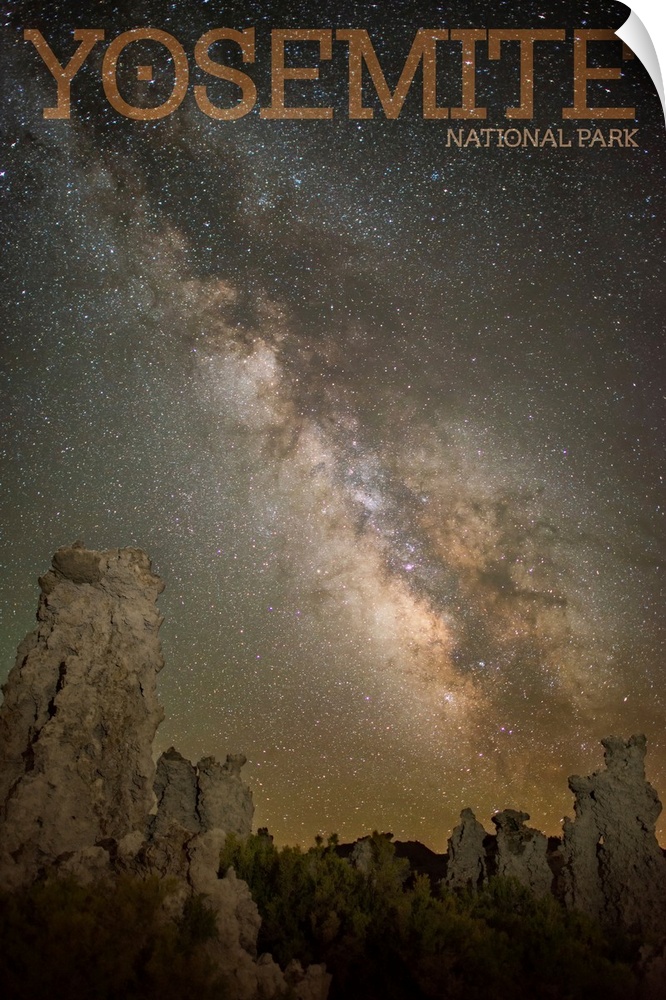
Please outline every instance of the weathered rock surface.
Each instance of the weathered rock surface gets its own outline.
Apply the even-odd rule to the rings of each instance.
[[[562,881],[565,905],[583,911],[605,923],[644,933],[666,933],[666,861],[656,839],[655,824],[662,808],[654,788],[645,779],[646,738],[636,734],[627,741],[612,736],[602,741],[605,751],[605,769],[586,777],[575,776],[569,777],[569,786],[575,796],[575,820],[565,818],[564,828]]]
[[[191,833],[201,832],[201,823],[197,809],[198,791],[196,770],[192,763],[180,754],[175,748],[171,747],[161,755],[157,762],[154,788],[157,801],[157,811],[154,822],[154,834],[159,835],[168,830],[173,821]]]
[[[539,897],[550,893],[553,877],[547,859],[548,838],[538,830],[525,826],[530,814],[510,809],[494,814],[492,821],[497,830],[497,875],[515,878],[528,887]]]
[[[209,952],[231,984],[230,994],[238,1000],[280,997],[284,994],[287,984],[293,987],[296,1000],[326,1000],[331,980],[323,965],[312,964],[304,971],[300,966],[295,970],[292,964],[284,974],[270,954],[261,954],[255,962],[257,941],[261,919],[256,905],[245,882],[237,878],[232,867],[222,877],[218,877],[217,868],[224,837],[220,830],[211,830],[194,837],[188,846],[190,861],[188,876],[194,892],[204,894],[217,913],[219,939],[210,944]]]
[[[656,839],[655,824],[662,808],[656,793],[645,777],[646,737],[636,734],[627,741],[613,736],[601,741],[605,751],[605,769],[586,777],[572,776],[568,783],[575,796],[575,820],[565,819],[563,839],[546,837],[539,831],[525,825],[530,815],[509,808],[492,817],[497,836],[488,836],[470,809],[464,809],[448,843],[447,873],[443,883],[450,889],[480,888],[492,875],[516,878],[539,896],[552,892],[567,908],[581,910],[607,926],[619,927],[642,936],[658,949],[650,960],[651,977],[663,976],[666,996],[666,962],[662,946],[666,933],[666,858]]]
[[[163,714],[157,700],[156,677],[163,664],[158,635],[161,618],[155,603],[164,583],[152,573],[149,559],[141,550],[130,548],[96,552],[77,544],[57,550],[50,570],[41,580],[37,628],[21,643],[15,665],[3,689],[5,697],[0,712],[0,832],[5,868],[18,860],[23,873],[35,872],[64,852],[86,848],[107,837],[119,839],[135,828],[143,828],[154,800],[152,742]]]
[[[241,768],[246,762],[245,755],[227,755],[225,764],[219,764],[215,758],[211,756],[201,759],[197,765],[199,791],[198,808],[201,821],[202,830],[222,828],[244,838],[251,833],[254,808],[251,791],[241,779]]]
[[[269,953],[257,956],[257,941],[261,919],[247,883],[237,878],[232,867],[223,873],[218,872],[220,853],[226,834],[219,829],[193,834],[173,822],[169,829],[154,838],[138,841],[131,836],[119,843],[107,841],[105,845],[85,848],[63,857],[56,866],[57,872],[74,876],[82,884],[127,873],[140,877],[156,875],[168,880],[170,891],[165,900],[165,911],[168,916],[178,918],[188,897],[201,894],[215,913],[218,935],[204,945],[207,953],[223,975],[233,1000],[279,1000],[291,986],[295,1000],[326,1000],[331,980],[324,965],[310,965],[304,971],[299,963],[291,963],[284,973]]]
[[[466,807],[460,814],[460,824],[455,827],[448,842],[448,861],[447,872],[444,883],[449,889],[478,889],[487,878],[487,868],[484,841],[486,834],[485,828],[476,818],[472,810]]]
[[[157,701],[156,677],[163,664],[158,637],[161,619],[154,602],[164,587],[143,551],[131,548],[97,552],[77,544],[57,550],[51,570],[42,578],[37,629],[24,640],[4,689],[4,702],[0,708],[0,888],[11,888],[51,873],[69,874],[86,883],[123,874],[168,876],[172,890],[166,900],[167,914],[177,918],[188,896],[203,893],[214,909],[219,933],[207,946],[227,980],[234,1000],[277,1000],[291,987],[297,1000],[326,1000],[330,979],[323,966],[289,970],[289,981],[269,954],[256,957],[260,917],[247,885],[231,871],[219,873],[220,849],[227,833],[250,834],[253,812],[252,795],[240,776],[245,757],[231,754],[223,765],[208,756],[194,766],[171,747],[154,766],[151,743],[164,714]]]
[[[662,941],[659,945],[644,945],[641,949],[640,958],[637,969],[641,984],[640,995],[640,1000],[663,1000],[666,995],[666,941]]]
[[[203,893],[215,910],[220,937],[208,947],[230,983],[235,1000],[276,1000],[289,988],[298,1000],[326,1000],[330,978],[323,967],[291,964],[284,974],[269,955],[257,956],[258,912],[247,885],[232,872],[218,872],[220,848],[229,831],[245,837],[252,830],[252,794],[241,779],[243,755],[228,755],[224,765],[207,756],[194,765],[171,747],[154,766],[151,745],[163,714],[157,700],[156,677],[163,664],[158,635],[161,619],[155,602],[163,587],[144,552],[131,548],[94,552],[77,543],[56,551],[51,570],[42,578],[37,627],[21,644],[0,705],[0,887],[10,888],[52,872],[68,873],[86,882],[130,872],[140,877],[155,874],[172,879],[175,890],[168,899],[176,917],[189,895]],[[648,942],[641,961],[645,997],[661,996],[666,988],[666,860],[654,833],[662,805],[645,776],[646,737],[633,735],[627,742],[614,736],[603,741],[606,768],[587,777],[571,776],[575,818],[565,820],[563,842],[555,838],[549,855],[546,836],[527,826],[528,814],[508,809],[493,816],[497,836],[488,835],[471,810],[465,809],[450,839],[445,884],[456,889],[478,888],[493,874],[516,877],[540,896],[554,890],[567,907],[582,910],[605,924],[635,932]],[[351,850],[351,861],[365,871],[372,861],[372,845],[366,837]]]
[[[296,1000],[319,1000],[327,995],[332,977],[326,972],[324,965],[310,965],[304,970],[299,960],[293,959],[287,966],[285,970],[285,980],[291,989]]]
[[[157,811],[152,829],[156,835],[168,830],[174,821],[193,834],[219,828],[244,838],[251,833],[254,809],[251,789],[242,781],[241,768],[247,762],[244,755],[228,755],[223,766],[213,756],[205,757],[195,766],[172,747],[158,759],[154,786],[157,800]]]
[[[354,846],[350,857],[351,863],[360,871],[365,875],[369,873],[372,867],[373,860],[372,845],[369,838],[365,837],[357,841]]]

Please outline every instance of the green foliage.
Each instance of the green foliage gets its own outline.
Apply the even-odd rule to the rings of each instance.
[[[218,932],[215,911],[207,905],[205,895],[200,894],[186,898],[182,914],[175,922],[180,932],[180,944],[184,949],[193,948],[198,944],[203,943],[216,937]]]
[[[365,879],[359,871],[338,857],[335,852],[323,846],[323,840],[305,854],[297,847],[287,847],[279,851],[268,837],[252,836],[243,841],[229,835],[222,852],[221,870],[233,866],[238,876],[248,882],[262,917],[259,945],[261,951],[271,951],[278,962],[283,965],[296,956],[305,964],[315,961],[322,952],[327,954],[331,948],[342,951],[345,947],[362,947],[367,920],[355,904],[365,888]]]
[[[469,912],[477,919],[482,919],[495,935],[503,935],[510,942],[513,962],[520,971],[528,996],[539,997],[559,996],[629,1000],[636,993],[636,983],[627,966],[614,959],[618,953],[611,949],[598,924],[579,913],[566,911],[550,896],[537,898],[524,886],[514,879],[494,879],[474,897],[468,897]]]
[[[552,897],[539,899],[514,879],[494,879],[478,894],[433,893],[428,877],[417,874],[411,879],[407,860],[397,858],[389,837],[374,833],[364,844],[354,865],[336,854],[337,837],[317,838],[316,845],[306,852],[290,847],[278,850],[269,837],[228,838],[220,860],[223,871],[233,864],[238,876],[248,881],[263,918],[259,948],[271,952],[282,965],[297,957],[303,964],[323,960],[333,975],[331,1000],[588,1000],[632,1000],[636,995],[636,982],[627,964],[615,960],[599,928],[581,915],[566,912]]]
[[[16,1000],[32,1000],[43,995],[58,1000],[176,1000],[219,1000],[226,995],[213,965],[200,945],[217,933],[214,914],[200,897],[189,900],[179,921],[167,920],[161,907],[170,886],[157,878],[141,879],[127,877],[83,887],[70,878],[38,883],[26,890],[0,894],[0,995]]]
[[[278,850],[266,834],[242,839],[228,837],[221,856],[222,872],[233,864],[239,877],[248,881],[263,918],[258,949],[271,952],[284,967],[291,959],[325,962],[334,976],[330,1000],[602,1000],[634,1000],[638,991],[628,963],[634,955],[629,941],[606,940],[599,927],[582,915],[565,911],[552,897],[538,898],[514,879],[494,879],[478,893],[433,892],[427,876],[412,875],[387,836],[375,833],[362,844],[353,863],[337,856],[335,835],[306,851],[290,847]],[[215,915],[202,895],[189,898],[177,920],[167,919],[163,903],[170,890],[169,882],[128,877],[84,887],[71,880],[54,880],[0,896],[0,995],[17,1000],[46,995],[57,1000],[221,1000],[228,995],[204,947],[217,933]]]

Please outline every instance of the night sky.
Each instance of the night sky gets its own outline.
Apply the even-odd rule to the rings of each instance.
[[[75,4],[3,3],[0,109],[2,228],[0,675],[7,676],[19,641],[33,626],[40,576],[57,546],[81,539],[91,548],[140,545],[164,580],[160,695],[166,711],[155,750],[174,745],[189,758],[245,751],[259,826],[267,825],[280,843],[309,843],[318,831],[352,839],[377,828],[442,849],[462,807],[471,806],[485,826],[497,808],[523,808],[549,834],[573,808],[566,776],[599,768],[602,736],[647,733],[649,777],[666,799],[664,599],[659,562],[664,549],[664,204],[666,169],[663,114],[653,86],[638,60],[621,60],[621,43],[599,43],[589,58],[624,68],[621,80],[589,83],[590,104],[636,107],[636,121],[562,121],[561,109],[572,104],[572,28],[617,28],[629,14],[623,3],[364,3],[232,3],[191,3]],[[485,43],[477,47],[477,103],[488,107],[487,121],[423,120],[419,70],[399,118],[388,121],[370,85],[365,92],[372,120],[349,119],[346,45],[336,41],[318,81],[287,84],[288,103],[335,107],[333,120],[267,120],[257,110],[270,104],[270,28],[367,28],[393,87],[418,27],[564,27],[567,41],[536,45],[535,120],[509,122],[504,110],[518,103],[518,46],[505,43],[500,62],[489,62]],[[158,27],[177,37],[190,58],[191,84],[180,109],[160,121],[131,121],[110,107],[100,83],[105,46],[121,32],[140,26]],[[258,84],[258,107],[235,122],[211,120],[195,105],[193,85],[206,81],[217,102],[231,104],[238,92],[194,69],[193,44],[207,29],[256,27],[257,62],[242,69]],[[447,128],[529,128],[636,127],[637,148],[446,148]],[[23,30],[37,27],[63,61],[73,53],[72,29],[100,27],[107,32],[72,83],[71,119],[44,121],[41,109],[55,104],[56,83]],[[156,42],[126,50],[118,86],[135,104],[162,104],[174,84],[170,61]],[[443,45],[438,86],[442,106],[461,103],[460,52]],[[317,66],[317,46],[307,42],[289,49],[290,65]],[[136,64],[154,66],[154,83],[137,81]]]

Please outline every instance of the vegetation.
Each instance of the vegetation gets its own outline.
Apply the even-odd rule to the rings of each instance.
[[[397,858],[389,836],[376,834],[357,845],[351,861],[338,856],[336,836],[305,851],[289,847],[278,850],[265,833],[242,840],[228,836],[221,857],[221,872],[232,866],[248,882],[263,919],[258,951],[270,951],[283,967],[295,957],[303,964],[325,962],[333,977],[330,1000],[602,1000],[634,1000],[638,989],[629,964],[635,956],[626,940],[609,943],[598,927],[582,915],[565,911],[551,896],[539,899],[515,880],[493,879],[483,891],[459,894],[433,889],[428,876],[411,873],[407,860]],[[170,881],[124,877],[83,887],[70,879],[52,880],[0,896],[0,996],[20,1000],[46,996],[58,1000],[232,1000],[204,946],[217,934],[215,915],[202,896],[190,898],[176,921],[166,916]]]
[[[222,871],[233,865],[239,877],[248,882],[263,919],[258,949],[271,952],[282,965],[296,957],[304,964],[324,960],[333,977],[330,1000],[574,1000],[629,1000],[636,995],[636,982],[628,964],[618,961],[598,927],[582,915],[565,911],[552,897],[538,899],[516,880],[494,878],[484,890],[466,895],[433,891],[427,875],[410,876],[408,861],[396,858],[390,838],[373,833],[353,864],[337,855],[335,836],[303,853],[299,848],[277,849],[267,835],[252,836],[244,841],[228,837],[221,858]]]
[[[0,995],[13,1000],[34,1000],[40,996],[57,1000],[220,1000],[229,996],[201,945],[217,933],[214,914],[200,896],[187,901],[180,918],[175,922],[166,917],[162,906],[170,885],[154,877],[145,880],[127,877],[83,887],[70,878],[38,883],[23,891],[0,894]]]

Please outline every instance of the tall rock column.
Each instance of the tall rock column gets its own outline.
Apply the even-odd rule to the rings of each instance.
[[[215,829],[245,837],[250,836],[254,809],[251,789],[242,781],[241,768],[247,762],[243,754],[228,755],[223,766],[212,756],[202,758],[195,767],[172,746],[158,760],[154,787],[157,804],[152,830],[154,835],[166,834],[174,823],[193,833],[203,833]]]
[[[507,877],[514,877],[527,886],[538,896],[544,896],[550,892],[553,877],[547,859],[547,837],[536,829],[526,826],[526,822],[530,817],[528,813],[511,809],[507,809],[494,815],[492,821],[497,830],[497,875]]]
[[[448,842],[448,860],[447,871],[444,883],[448,889],[479,889],[487,878],[487,865],[484,841],[487,836],[485,828],[478,822],[471,808],[464,808],[461,813],[459,825],[455,827]]]
[[[220,828],[242,837],[247,837],[251,832],[254,809],[251,791],[241,778],[241,768],[246,762],[246,758],[243,754],[227,755],[225,764],[221,765],[214,757],[210,756],[200,760],[197,766],[199,791],[199,813],[201,818],[202,830]]]
[[[613,736],[603,740],[606,768],[587,777],[571,776],[568,783],[575,796],[575,820],[565,819],[564,830],[562,879],[565,905],[584,911],[605,923],[644,933],[666,934],[666,860],[656,839],[655,824],[662,808],[654,788],[645,779],[644,761],[646,752],[646,738],[637,734],[626,741]]]
[[[143,829],[154,800],[152,742],[164,714],[157,700],[156,677],[163,664],[158,635],[161,618],[155,603],[164,586],[144,552],[135,548],[90,551],[77,542],[54,553],[52,569],[41,578],[37,628],[19,646],[17,660],[3,689],[5,698],[0,711],[0,842],[5,868],[13,863],[28,877],[63,853],[89,846],[105,838],[120,839],[134,829]]]

